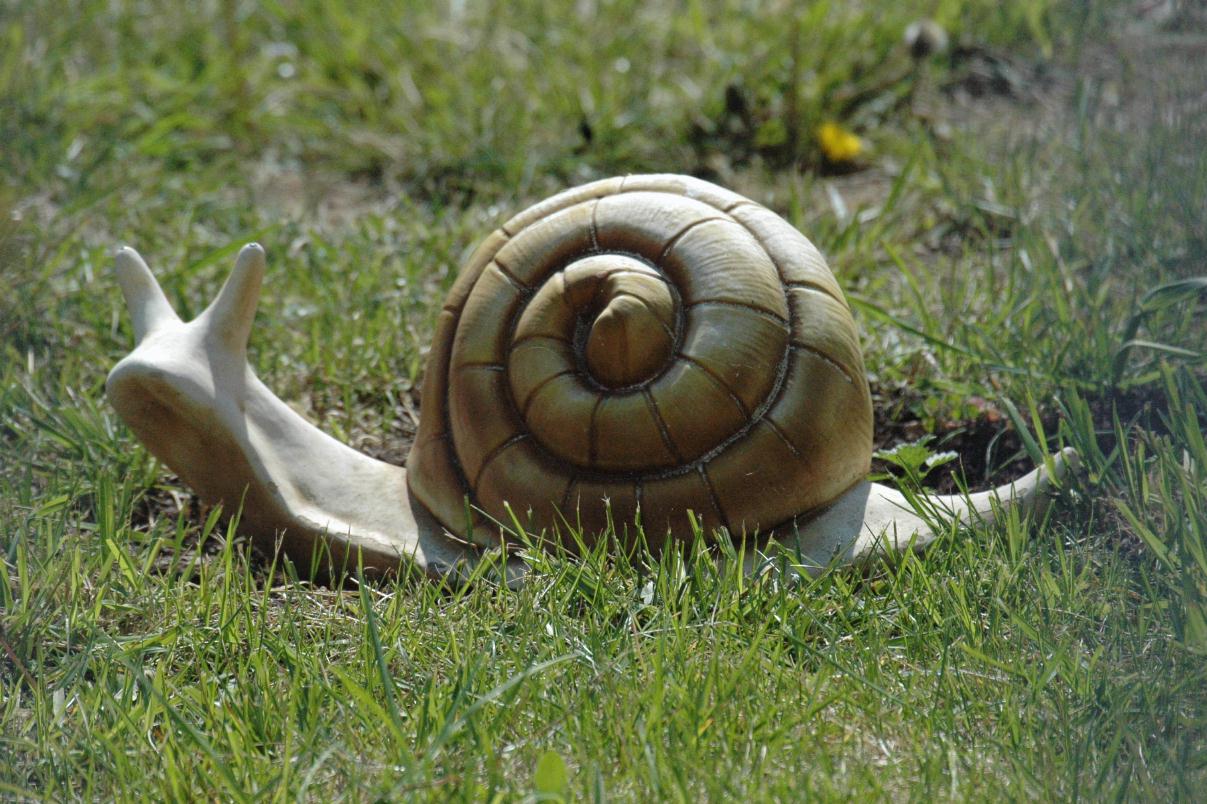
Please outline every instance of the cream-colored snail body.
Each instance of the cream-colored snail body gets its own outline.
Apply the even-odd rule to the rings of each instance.
[[[409,559],[435,576],[466,571],[486,545],[497,545],[515,520],[545,539],[579,530],[589,541],[612,522],[619,539],[636,540],[638,522],[650,547],[689,531],[689,516],[733,535],[771,534],[809,564],[851,563],[883,549],[926,545],[935,535],[897,491],[865,481],[871,456],[872,410],[855,328],[842,292],[813,244],[774,213],[732,192],[689,176],[620,176],[563,192],[515,216],[485,240],[464,268],[443,308],[425,378],[420,426],[406,469],[370,459],[316,430],[264,387],[247,364],[245,351],[265,263],[260,246],[246,246],[218,299],[188,324],[176,317],[142,259],[128,247],[117,255],[118,277],[133,318],[137,347],[111,371],[106,388],[114,406],[143,442],[206,500],[242,510],[243,529],[305,560],[321,541],[339,562],[360,560],[371,569],[388,570]],[[955,519],[992,518],[996,503],[1032,506],[1043,498],[1051,475],[1040,468],[1014,485],[969,497],[931,498],[929,507]],[[1052,476],[1059,478],[1076,456],[1067,450],[1054,458]]]

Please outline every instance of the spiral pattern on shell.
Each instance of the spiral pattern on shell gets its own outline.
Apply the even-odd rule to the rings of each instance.
[[[697,179],[680,176],[629,176],[599,181],[561,193],[518,214],[483,242],[463,271],[442,311],[424,382],[420,428],[408,462],[408,482],[414,494],[453,535],[491,538],[486,517],[509,523],[505,502],[533,528],[565,532],[564,524],[581,525],[588,540],[607,526],[607,504],[620,535],[639,513],[648,542],[657,547],[668,531],[685,531],[689,509],[708,528],[723,526],[735,535],[769,530],[820,509],[865,476],[871,456],[871,404],[855,327],[841,291],[814,245],[776,214],[741,196]]]

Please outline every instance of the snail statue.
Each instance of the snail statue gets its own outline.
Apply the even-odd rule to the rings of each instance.
[[[571,531],[590,541],[612,524],[620,545],[633,544],[639,529],[653,551],[690,530],[692,518],[708,532],[767,536],[812,567],[858,562],[883,551],[923,547],[954,521],[990,520],[1006,505],[1031,510],[1078,460],[1070,449],[1013,484],[980,494],[926,498],[921,516],[899,491],[866,481],[872,453],[872,408],[855,326],[843,294],[817,249],[781,217],[741,196],[690,176],[621,176],[568,190],[523,211],[484,240],[461,273],[442,309],[424,380],[419,429],[405,468],[373,460],[322,433],[267,390],[247,363],[246,352],[266,260],[260,245],[247,245],[214,302],[190,323],[179,320],[143,260],[129,247],[118,251],[115,269],[133,321],[137,347],[108,374],[107,393],[119,414],[146,446],[206,501],[241,510],[241,529],[306,561],[320,543],[339,562],[381,572],[409,560],[432,576],[465,576],[486,547],[514,538],[514,527],[577,547]],[[524,570],[512,557],[509,578]]]

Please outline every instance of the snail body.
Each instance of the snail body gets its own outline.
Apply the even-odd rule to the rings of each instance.
[[[425,375],[418,432],[405,469],[363,456],[313,427],[261,384],[245,356],[266,260],[259,245],[246,246],[214,303],[190,323],[177,318],[142,258],[128,247],[116,254],[117,275],[133,321],[137,347],[111,370],[106,389],[115,409],[144,443],[206,501],[242,509],[241,528],[305,562],[321,544],[333,564],[388,572],[407,560],[433,575],[466,574],[487,547],[508,539],[512,523],[572,547],[613,527],[618,540],[659,548],[697,523],[733,536],[772,535],[816,566],[860,561],[881,551],[925,546],[936,532],[895,490],[865,481],[872,452],[872,410],[856,329],[842,292],[816,247],[784,220],[751,200],[691,176],[620,176],[568,190],[523,211],[486,238],[463,269],[442,308]],[[1068,450],[1015,484],[972,496],[933,498],[928,505],[957,519],[992,518],[998,501],[1033,507],[1076,457]],[[508,572],[524,571],[512,558]]]

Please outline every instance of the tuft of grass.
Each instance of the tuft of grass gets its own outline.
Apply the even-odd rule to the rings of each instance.
[[[1183,57],[1207,35],[1191,13],[1176,36],[1110,2],[810,4],[579,2],[376,4],[198,2],[185,14],[162,0],[106,2],[0,4],[0,665],[0,796],[23,799],[706,799],[889,798],[1192,799],[1206,784],[1207,490],[1206,164],[1202,154],[1202,61]],[[1088,473],[1054,514],[948,534],[928,554],[810,580],[742,575],[739,549],[704,549],[709,533],[655,559],[607,549],[633,522],[580,538],[580,555],[532,551],[532,583],[510,590],[485,571],[477,584],[451,590],[411,578],[321,588],[304,568],[252,549],[221,511],[206,509],[134,441],[103,399],[104,372],[128,349],[132,335],[108,267],[113,246],[128,241],[146,254],[176,308],[187,315],[215,293],[239,244],[259,238],[271,260],[250,358],[268,385],[336,436],[385,459],[402,461],[423,405],[415,392],[443,297],[470,248],[511,212],[557,188],[608,173],[684,169],[714,176],[785,215],[827,253],[860,321],[878,412],[908,486],[976,461],[984,476],[954,478],[956,487],[1005,481],[1032,456],[1068,444],[1082,452]],[[846,176],[823,172],[809,135],[829,118],[860,135],[868,148]],[[902,78],[901,28],[925,15],[947,27],[953,51]],[[751,123],[734,124],[734,87]],[[960,459],[933,469],[925,461],[951,451]]]

